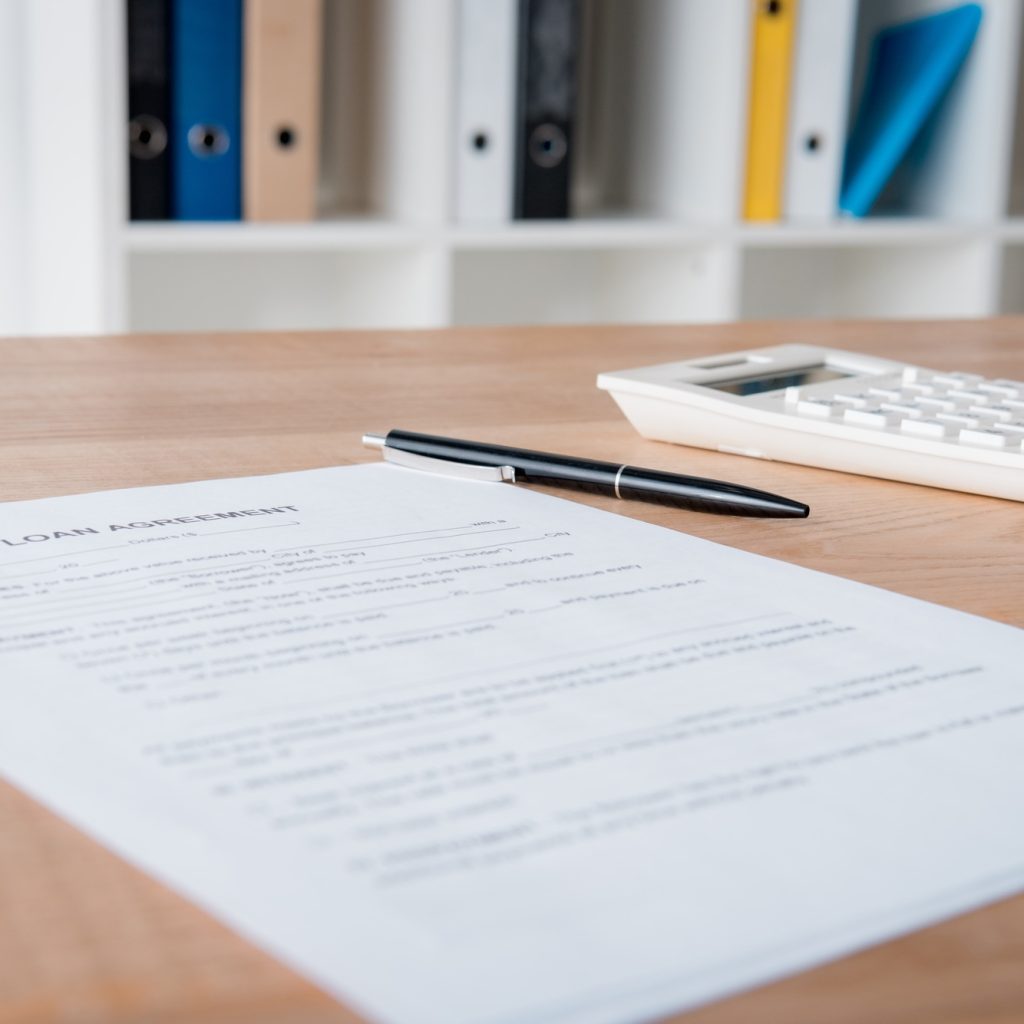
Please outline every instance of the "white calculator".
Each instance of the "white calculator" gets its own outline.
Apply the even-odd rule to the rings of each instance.
[[[740,454],[1024,501],[1024,382],[939,371],[847,351],[792,344],[600,374],[596,385],[610,393],[633,425],[644,437]]]

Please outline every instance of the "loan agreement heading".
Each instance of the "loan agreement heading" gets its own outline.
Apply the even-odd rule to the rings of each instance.
[[[57,540],[129,530],[135,530],[173,526],[257,516],[273,515],[298,511],[297,506],[287,505],[274,507],[199,514],[195,515],[107,524],[103,527],[80,527],[29,534],[15,538],[0,538],[0,546],[15,547]]]

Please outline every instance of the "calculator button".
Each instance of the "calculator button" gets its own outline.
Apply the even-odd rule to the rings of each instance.
[[[936,397],[923,397],[917,400],[916,404],[931,414],[934,414],[940,411],[953,411],[956,407],[956,403],[950,399]]]
[[[851,424],[881,428],[896,424],[900,418],[895,414],[881,410],[875,410],[852,408],[847,408],[843,415],[844,421]]]
[[[916,405],[912,403],[900,402],[883,402],[880,403],[880,408],[885,411],[896,413],[902,416],[911,416],[916,417],[922,415],[922,410]]]
[[[861,394],[854,394],[850,395],[844,394],[836,394],[833,396],[835,401],[848,408],[866,408],[870,403],[868,396]]]
[[[977,386],[977,390],[992,394],[997,396],[1018,397],[1021,391],[1021,386],[1013,382],[1007,381],[994,380],[981,383]]]
[[[961,411],[966,415],[973,415],[978,417],[983,420],[993,421],[1009,421],[1013,419],[1014,414],[1013,410],[1000,409],[994,406],[971,406],[966,409]]]
[[[958,372],[953,373],[938,373],[933,375],[931,379],[934,383],[950,385],[956,387],[961,387],[968,386],[982,382],[985,379],[980,375]]]
[[[923,418],[919,419],[904,419],[900,425],[902,432],[919,437],[942,439],[952,434],[953,429],[950,425],[935,419]]]
[[[952,426],[965,427],[978,427],[980,422],[976,416],[967,415],[960,413],[956,414],[948,413],[937,413],[935,418]]]
[[[1004,433],[1009,437],[1013,438],[1024,439],[1024,423],[992,423],[991,429]]]
[[[1001,403],[1003,405],[1012,408],[1020,413],[1024,413],[1024,398],[1013,399],[1009,397],[1004,397]]]
[[[985,406],[974,406],[970,407],[970,411],[988,417],[992,419],[1006,422],[1012,420],[1018,415],[1018,411],[1010,407],[1003,405],[989,405]]]
[[[904,383],[902,389],[904,395],[931,395],[937,390],[934,386],[924,383]]]
[[[829,418],[837,415],[846,407],[841,404],[831,400],[819,399],[806,399],[796,402],[796,412],[800,415],[819,418]]]
[[[959,440],[965,443],[994,448],[1007,448],[1010,443],[1010,438],[1004,433],[992,429],[978,428],[976,429],[962,429],[959,434]]]
[[[983,392],[975,390],[957,389],[947,393],[949,397],[959,402],[970,403],[984,403],[989,400],[991,396]]]
[[[891,400],[897,400],[900,396],[900,392],[899,388],[870,387],[867,394],[880,398]]]
[[[975,404],[984,404],[988,396],[979,396],[957,391],[947,391],[939,397],[945,400],[953,400],[958,407],[964,407]]]

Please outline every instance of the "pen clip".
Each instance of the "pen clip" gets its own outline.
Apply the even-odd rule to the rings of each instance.
[[[516,477],[515,468],[511,466],[487,466],[449,460],[408,452],[385,445],[381,448],[383,460],[399,466],[464,479],[491,482],[506,482],[515,483]]]

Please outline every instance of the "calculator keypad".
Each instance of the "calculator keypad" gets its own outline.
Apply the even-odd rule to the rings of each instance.
[[[1024,383],[1001,379],[988,380],[975,374],[938,372],[907,366],[902,372],[848,383],[849,390],[792,389],[786,398],[787,410],[800,416],[961,445],[1024,454]]]
[[[949,425],[938,420],[927,418],[908,418],[901,421],[900,425],[903,433],[913,436],[936,439],[940,440],[952,435],[953,431]]]

